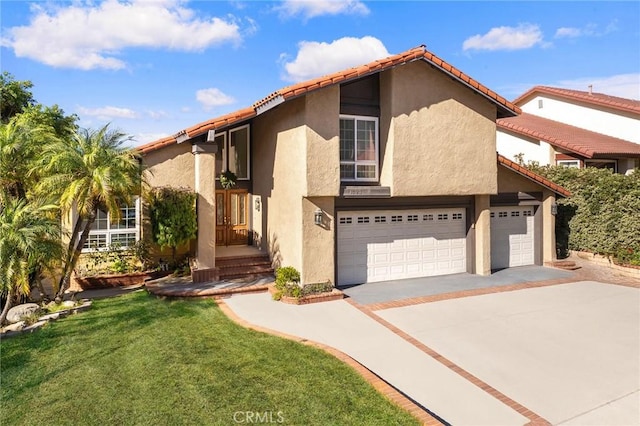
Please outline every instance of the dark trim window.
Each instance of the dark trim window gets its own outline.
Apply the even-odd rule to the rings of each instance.
[[[227,132],[217,134],[215,140],[219,147],[219,152],[216,156],[216,177],[223,171],[228,170],[232,172],[237,176],[238,180],[250,180],[250,125],[244,125],[239,127],[231,129]]]
[[[354,116],[342,115],[340,118],[340,172],[341,180],[346,181],[378,181],[378,152],[379,148],[378,133],[378,117]]]

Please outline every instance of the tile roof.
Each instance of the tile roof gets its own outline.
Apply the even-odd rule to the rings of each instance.
[[[571,193],[566,189],[559,185],[549,180],[519,164],[508,159],[498,153],[497,158],[498,164],[499,164],[541,185],[564,197],[570,197]]]
[[[603,106],[622,111],[629,112],[636,114],[640,114],[640,101],[612,96],[600,93],[590,93],[590,92],[544,86],[536,86],[531,89],[513,101],[514,104],[521,105],[523,101],[537,94],[543,94],[554,95],[568,100],[579,101],[594,105]]]
[[[419,46],[404,52],[374,61],[362,66],[352,68],[289,86],[276,91],[246,108],[200,123],[181,131],[175,135],[154,141],[137,148],[142,154],[162,148],[175,142],[178,135],[185,135],[190,138],[203,134],[209,130],[236,124],[256,116],[273,106],[324,87],[349,81],[389,69],[395,66],[418,60],[422,60],[431,64],[435,67],[466,85],[498,106],[499,115],[509,116],[521,113],[520,108],[432,53],[426,50],[424,46]]]
[[[552,145],[581,155],[587,158],[601,158],[614,155],[630,157],[640,157],[640,145],[629,141],[594,132],[523,112],[521,115],[497,120],[497,129],[503,129],[550,143]]]

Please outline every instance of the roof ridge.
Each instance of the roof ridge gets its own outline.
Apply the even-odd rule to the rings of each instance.
[[[566,99],[582,101],[595,105],[606,106],[615,109],[640,114],[640,100],[620,97],[603,93],[582,91],[574,89],[538,85],[533,87],[512,101],[515,104],[519,104],[537,92],[547,94],[552,94]]]
[[[499,109],[503,109],[511,114],[517,114],[521,112],[520,108],[440,58],[426,49],[425,45],[420,45],[409,50],[370,62],[366,64],[339,71],[284,87],[271,93],[248,107],[202,122],[176,133],[185,135],[190,138],[204,133],[209,130],[231,125],[251,118],[285,101],[324,87],[348,81],[386,70],[402,64],[421,59],[453,77],[488,99],[488,100],[497,104]],[[170,137],[166,137],[146,144],[138,148],[143,153],[147,153],[171,144]]]

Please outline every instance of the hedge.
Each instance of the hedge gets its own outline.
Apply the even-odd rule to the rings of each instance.
[[[571,191],[572,197],[559,200],[556,230],[559,257],[566,257],[568,250],[577,250],[586,251],[616,258],[619,262],[640,265],[640,171],[636,170],[628,175],[617,174],[607,169],[588,168],[580,169],[561,166],[540,166],[531,162],[527,167]]]

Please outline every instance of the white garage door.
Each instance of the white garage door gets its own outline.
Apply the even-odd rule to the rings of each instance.
[[[534,226],[533,207],[528,206],[526,207],[493,207],[491,210],[491,261],[492,269],[529,265],[534,264]]]
[[[343,285],[466,272],[466,232],[465,209],[457,209],[382,211],[355,211],[338,213],[337,238],[337,284]]]

